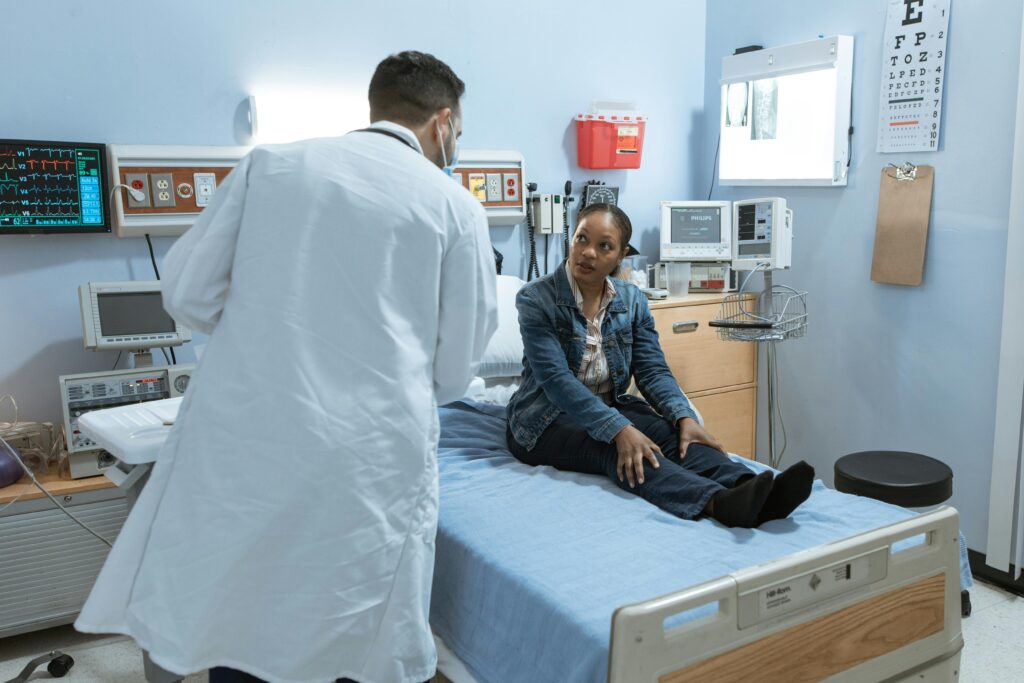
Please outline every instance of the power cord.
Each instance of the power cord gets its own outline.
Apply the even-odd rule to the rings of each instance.
[[[111,189],[109,197],[111,202],[113,202],[114,196],[118,189],[125,189],[134,201],[140,202],[145,200],[145,194],[142,192],[124,184],[116,184]]]
[[[711,181],[707,198],[710,201],[712,194],[714,185],[715,177],[715,172],[717,167],[720,149],[721,135],[719,135],[718,140],[716,144],[716,149],[713,164],[712,172],[711,177]]]
[[[148,247],[150,257],[155,276],[158,281],[161,279],[156,260],[153,246],[150,235],[147,233],[145,237]],[[176,355],[172,346],[170,349],[170,359],[166,361],[170,364],[176,365]],[[167,351],[161,346],[165,359],[167,359]]]
[[[10,456],[14,458],[29,477],[32,483],[58,508],[73,521],[85,530],[109,547],[112,547],[112,543],[92,529],[67,509],[36,479],[35,475],[30,468],[28,468],[16,451],[3,437],[0,437],[0,443]]]
[[[0,401],[9,399],[15,410],[14,421],[10,423],[0,423],[0,447],[15,460],[30,479],[33,485],[41,491],[52,503],[77,524],[111,548],[112,543],[89,527],[60,503],[37,479],[34,472],[27,466],[17,450],[6,440],[5,436],[9,438],[22,437],[37,430],[39,423],[19,422],[17,404],[13,396],[8,395],[0,398]],[[51,455],[59,446],[58,439],[51,439]],[[18,500],[20,496],[0,509],[5,509]]]
[[[155,257],[154,249],[152,243],[150,235],[147,233],[145,237],[147,243],[152,265],[156,279],[159,281],[161,278]]]

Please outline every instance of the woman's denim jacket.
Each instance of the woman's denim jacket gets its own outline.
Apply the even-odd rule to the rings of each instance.
[[[596,440],[608,443],[631,422],[612,406],[607,405],[577,378],[585,351],[586,321],[578,307],[562,263],[553,273],[525,285],[518,294],[516,301],[525,354],[521,385],[508,404],[508,415],[511,432],[516,442],[531,451],[538,438],[558,415],[565,412]],[[614,387],[614,403],[643,402],[640,398],[626,393],[633,376],[642,394],[657,412],[674,423],[683,417],[697,418],[669,369],[660,346],[653,319],[643,293],[633,284],[615,279],[616,296],[609,304],[602,325],[603,345]]]

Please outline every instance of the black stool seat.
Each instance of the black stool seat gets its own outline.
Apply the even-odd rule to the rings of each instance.
[[[952,495],[953,471],[943,462],[921,454],[895,451],[864,451],[843,456],[834,464],[834,486],[839,491],[868,497],[904,507],[925,507],[940,504]]]

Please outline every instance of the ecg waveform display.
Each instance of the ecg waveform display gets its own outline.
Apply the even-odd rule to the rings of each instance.
[[[101,144],[0,140],[0,233],[67,232],[104,232],[110,229],[105,200],[105,146]]]

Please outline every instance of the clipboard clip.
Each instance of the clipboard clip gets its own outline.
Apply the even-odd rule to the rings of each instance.
[[[891,163],[888,165],[896,169],[896,179],[900,181],[907,180],[911,181],[916,180],[917,167],[910,162],[906,162],[901,165]]]

